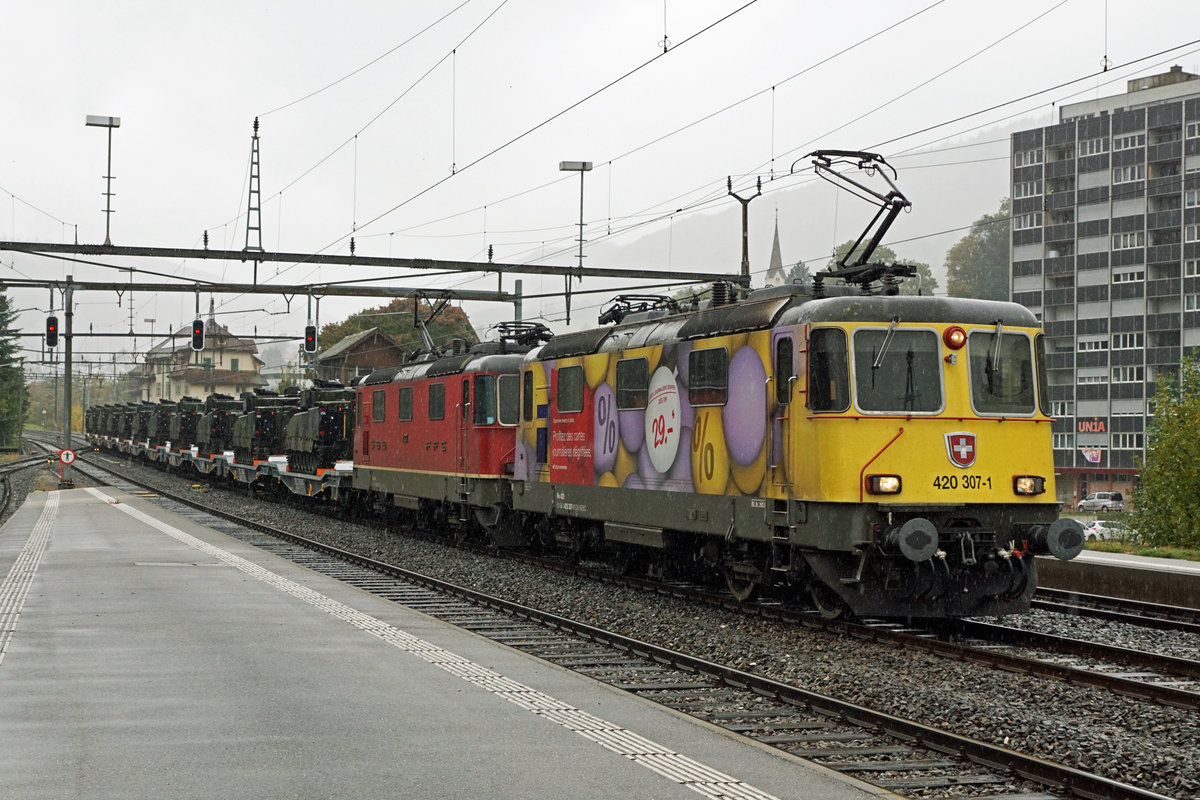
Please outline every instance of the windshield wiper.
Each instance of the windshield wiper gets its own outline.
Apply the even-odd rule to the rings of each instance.
[[[880,367],[884,357],[894,337],[896,328],[901,319],[898,315],[893,318],[878,352],[872,365],[872,371],[876,370]]]
[[[986,360],[984,369],[988,384],[988,393],[996,396],[996,386],[999,382],[1001,374],[1000,357],[1003,326],[1001,320],[996,320],[995,340],[992,348],[989,352]]]

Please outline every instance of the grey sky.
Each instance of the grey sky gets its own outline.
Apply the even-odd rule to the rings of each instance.
[[[579,205],[577,176],[558,173],[561,159],[592,160],[585,188],[588,265],[736,271],[740,258],[736,202],[723,197],[726,176],[764,175],[766,196],[751,204],[754,269],[765,269],[776,208],[787,260],[820,258],[864,224],[869,210],[787,173],[794,160],[813,148],[878,149],[901,169],[900,184],[915,202],[888,239],[895,242],[971,223],[1007,193],[1006,138],[988,126],[1016,115],[1021,127],[1050,123],[1057,103],[1122,92],[1127,77],[1200,64],[1197,45],[915,137],[898,137],[1095,72],[1105,54],[1115,66],[1200,38],[1200,5],[1191,0],[1087,0],[812,3],[793,0],[663,0],[597,3],[542,0],[312,3],[51,2],[10,4],[0,38],[6,67],[2,90],[7,122],[0,134],[0,238],[30,241],[103,242],[105,131],[83,126],[88,113],[121,116],[113,138],[114,244],[193,247],[208,229],[213,247],[243,247],[251,122],[261,116],[263,245],[267,250],[345,252],[354,226],[358,254],[485,260],[489,243],[498,261],[572,264]],[[282,298],[217,298],[223,321],[238,332],[301,333],[305,304],[287,308]],[[3,253],[0,275],[120,281],[121,272]],[[156,334],[192,318],[192,295],[135,296],[135,327],[154,317]],[[112,295],[80,295],[76,326],[116,331],[128,328],[129,310]],[[241,262],[137,265],[191,278],[250,279]],[[279,280],[292,283],[380,274],[343,268],[282,267]],[[962,233],[895,248],[934,263]],[[912,159],[901,154],[916,145],[942,149],[966,136],[993,143]],[[328,300],[321,304],[322,321],[335,321],[375,301]],[[477,326],[510,316],[510,309],[470,305]],[[496,277],[434,279],[434,284],[493,289]],[[48,292],[12,291],[17,307],[47,307]],[[536,300],[526,313],[558,320],[561,303]],[[819,66],[819,62],[916,13],[910,20]],[[560,281],[525,280],[526,293],[561,289]],[[24,328],[39,331],[44,311],[23,314]],[[569,111],[561,112],[657,56],[655,60]],[[920,164],[972,161],[971,165],[915,170]],[[129,343],[106,340],[80,348],[116,349]],[[259,278],[275,280],[275,265],[266,265]],[[420,275],[404,275],[396,283],[419,284]]]

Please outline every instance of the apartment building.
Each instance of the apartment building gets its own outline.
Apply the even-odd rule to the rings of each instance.
[[[1011,190],[1012,206],[1011,290],[1013,299],[1037,313],[1046,330],[1055,463],[1061,501],[1073,503],[1091,491],[1114,490],[1128,493],[1135,480],[1157,384],[1174,376],[1183,355],[1200,349],[1200,77],[1173,66],[1168,73],[1128,81],[1126,93],[1060,107],[1058,124],[1012,134]]]

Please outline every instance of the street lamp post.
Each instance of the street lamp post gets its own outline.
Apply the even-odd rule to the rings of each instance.
[[[594,168],[591,161],[561,161],[559,165],[560,171],[574,171],[580,173],[580,208],[578,244],[578,277],[582,279],[584,234],[584,174]],[[565,295],[566,303],[566,323],[570,325],[570,284],[571,276],[567,274]]]
[[[120,126],[120,117],[87,115],[85,126],[103,127],[108,129],[108,155],[106,181],[106,207],[105,211],[106,217],[106,227],[105,246],[111,246],[110,232],[111,206],[111,199],[113,195],[111,191],[112,170],[111,166],[112,144],[112,129]]]
[[[153,391],[156,385],[158,377],[152,357],[152,353],[154,348],[154,333],[153,328],[157,318],[144,318],[144,322],[149,323],[151,332],[150,341],[147,352],[147,363],[150,368],[151,382],[147,389],[147,401],[153,401]]]

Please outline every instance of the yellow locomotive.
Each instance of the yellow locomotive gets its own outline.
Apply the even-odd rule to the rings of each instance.
[[[854,264],[820,274],[813,283],[761,290],[738,302],[719,292],[708,307],[686,312],[668,298],[619,297],[600,319],[617,325],[558,337],[527,354],[522,369],[522,410],[514,455],[513,509],[547,541],[579,551],[602,547],[626,564],[642,564],[654,573],[716,571],[740,599],[761,588],[808,596],[828,615],[848,609],[861,616],[937,617],[994,614],[1025,610],[1036,584],[1035,554],[1072,558],[1083,548],[1082,528],[1072,519],[1059,519],[1055,492],[1043,338],[1036,318],[1022,306],[1006,302],[899,295],[895,287],[913,268],[868,262],[881,229]],[[879,197],[890,218],[908,202],[895,190]]]

